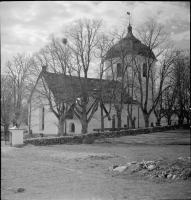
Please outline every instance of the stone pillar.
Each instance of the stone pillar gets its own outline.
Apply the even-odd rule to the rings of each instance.
[[[16,146],[14,147],[18,146],[22,146],[23,144],[23,139],[24,129],[20,129],[16,127],[18,126],[16,126],[9,129],[9,131],[11,132],[11,136],[10,139],[11,137],[10,145],[12,146]]]

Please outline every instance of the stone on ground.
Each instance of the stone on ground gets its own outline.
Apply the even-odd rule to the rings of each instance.
[[[122,172],[128,167],[126,166],[120,166],[122,167],[117,167],[114,169],[112,170],[115,171]]]

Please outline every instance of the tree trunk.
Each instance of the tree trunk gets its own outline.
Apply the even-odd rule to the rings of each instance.
[[[187,124],[189,124],[190,119],[188,118],[190,117],[185,118],[187,119]]]
[[[131,128],[135,129],[135,126],[136,118],[133,118],[131,122]]]
[[[121,128],[121,111],[119,111],[117,112],[118,126],[116,127]]]
[[[8,136],[9,132],[9,124],[5,124],[4,127],[4,138],[6,138]]]
[[[65,135],[64,130],[64,122],[63,121],[59,121],[59,126],[58,135],[62,136]]]
[[[82,134],[86,134],[88,131],[88,125],[87,120],[85,120],[81,122],[82,124]]]
[[[81,133],[83,134],[87,134],[88,130],[88,123],[87,116],[86,112],[87,114],[86,106],[88,102],[87,97],[83,99],[82,97],[81,105],[82,109],[82,113],[81,120],[80,120],[82,125],[82,129]]]
[[[185,115],[186,121],[187,119],[187,123],[188,125],[190,120],[189,113],[189,112],[186,112]]]
[[[64,127],[65,122],[65,118],[64,115],[61,114],[60,119],[59,117],[58,131],[58,135],[62,136],[66,134],[64,131],[65,125]]]
[[[31,138],[32,136],[31,123],[31,101],[29,101],[28,104],[28,133]]]
[[[127,126],[129,129],[129,122],[130,118],[129,113],[130,113],[129,108],[129,104],[127,104],[127,110],[128,114],[127,119]]]
[[[179,119],[178,120],[178,124],[181,125],[183,124],[184,119],[183,115],[179,115],[178,117]]]
[[[154,110],[154,112],[157,122],[156,121],[156,126],[160,126],[161,124],[161,114],[159,112],[158,114],[156,110]]]
[[[171,117],[170,117],[166,120],[168,121],[168,125],[171,125]]]
[[[145,124],[145,127],[149,127],[149,115],[148,114],[144,114],[143,112]]]
[[[161,118],[157,118],[157,121],[156,126],[160,126],[161,124]]]
[[[81,121],[82,127],[82,131],[81,132],[82,134],[86,134],[88,131],[88,125],[87,118],[86,114],[83,114]]]
[[[135,126],[133,126],[134,122],[133,124],[132,110],[129,109],[129,103],[127,106],[128,117],[127,118],[127,127],[130,128],[130,124],[131,124],[131,128]]]
[[[105,130],[104,129],[104,119],[103,112],[103,108],[102,104],[100,104],[101,114],[101,131]]]

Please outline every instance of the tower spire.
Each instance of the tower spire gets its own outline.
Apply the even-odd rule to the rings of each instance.
[[[127,29],[128,29],[128,31],[127,36],[131,36],[132,34],[132,27],[130,23],[130,12],[127,12],[127,13],[129,16],[129,25]]]
[[[130,23],[129,24],[128,29],[128,33],[132,33],[132,27]]]

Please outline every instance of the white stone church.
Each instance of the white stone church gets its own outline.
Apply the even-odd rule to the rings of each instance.
[[[73,92],[78,98],[77,81],[77,77],[72,77],[62,74],[48,72],[48,67],[43,66],[40,74],[37,80],[29,101],[29,110],[31,114],[29,116],[29,124],[33,133],[54,134],[58,134],[58,119],[55,113],[50,110],[50,106],[54,107],[56,103],[50,104],[49,98],[55,102],[62,102],[66,96],[69,96],[68,83],[69,78],[71,79],[70,82]],[[132,69],[131,67],[137,67],[132,64],[131,60],[134,58],[139,59],[140,78],[144,80],[145,76],[145,70],[146,66],[145,59],[146,58],[152,61],[152,67],[155,68],[156,59],[154,53],[146,46],[139,41],[133,34],[131,25],[129,23],[127,35],[120,42],[115,45],[108,51],[106,60],[104,64],[105,69],[104,78],[102,81],[106,86],[111,87],[110,81],[113,77],[117,81],[122,81],[123,71],[122,65],[132,65],[124,72],[127,74],[128,80],[133,80]],[[142,112],[136,100],[139,97],[138,90],[134,92],[130,87],[129,92],[130,96],[127,97],[126,101],[123,101],[123,107],[121,119],[121,127],[131,127],[131,125],[128,114],[127,109],[132,110],[132,116],[135,120],[135,128],[145,127],[145,124]],[[80,121],[77,116],[77,112],[73,112],[69,107],[64,126],[64,133],[69,134],[81,134],[82,126]],[[110,105],[109,101],[104,101],[104,110],[107,117],[104,118],[104,128],[113,128],[117,127],[117,117],[113,102]],[[88,124],[88,133],[94,132],[92,130],[101,128],[101,110],[98,102],[98,105],[96,111]],[[87,106],[88,116],[91,110],[95,105],[96,100],[92,95]],[[90,89],[97,90],[96,86],[100,79],[88,78],[88,83],[93,87]],[[149,126],[155,125],[156,119],[152,112],[149,119]],[[123,64],[121,61],[122,57],[121,53],[122,49],[125,56],[123,60],[125,60]],[[45,85],[46,91],[42,94],[41,90],[44,83]],[[47,91],[49,91],[51,96],[47,97]],[[149,102],[147,106],[151,106]]]

